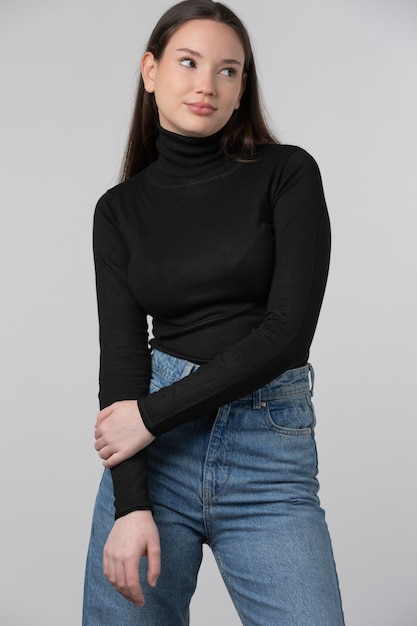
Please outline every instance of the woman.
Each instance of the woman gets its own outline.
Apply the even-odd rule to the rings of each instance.
[[[209,543],[243,624],[263,626],[279,625],[338,626],[344,623],[329,536],[317,496],[317,470],[308,358],[327,279],[330,241],[328,217],[318,169],[313,159],[299,147],[279,145],[265,124],[260,107],[256,73],[249,37],[240,20],[224,5],[207,0],[185,0],[167,11],[154,29],[142,60],[140,83],[121,183],[101,197],[95,212],[94,239],[100,330],[100,410],[96,426],[96,448],[106,467],[97,499],[87,565],[83,624],[90,626],[107,624],[176,626],[189,623],[189,602],[194,591],[204,543]],[[152,316],[154,338],[149,349],[147,315]]]

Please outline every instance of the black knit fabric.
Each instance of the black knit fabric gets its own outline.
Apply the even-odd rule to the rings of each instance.
[[[144,423],[153,434],[158,435],[185,422],[198,418],[261,387],[285,371],[306,364],[317,321],[327,278],[330,247],[330,229],[319,170],[313,158],[301,148],[283,145],[262,146],[253,162],[228,161],[219,151],[220,133],[203,139],[185,137],[160,129],[158,144],[159,158],[142,172],[107,192],[97,203],[94,225],[94,243],[100,328],[100,407],[118,400],[137,399]],[[146,486],[146,454],[145,450],[112,470],[115,493],[116,516],[150,506]],[[196,372],[155,394],[147,395],[150,377],[150,355],[146,315],[153,317],[152,347],[201,365]]]

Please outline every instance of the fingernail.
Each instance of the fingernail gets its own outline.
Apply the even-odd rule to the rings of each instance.
[[[159,579],[155,578],[150,582],[152,583],[150,583],[152,587],[156,587],[157,581]]]

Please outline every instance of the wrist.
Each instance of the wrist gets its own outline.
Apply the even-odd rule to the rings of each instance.
[[[121,520],[129,520],[133,521],[134,520],[143,521],[153,519],[153,514],[151,509],[141,509],[139,510],[134,510],[122,515],[116,519],[116,521]]]
[[[141,406],[142,399],[137,401],[137,404],[140,416],[143,424],[147,430],[153,437],[154,437],[158,436],[153,432],[151,425],[150,427],[148,416],[145,408],[142,403],[142,405]]]

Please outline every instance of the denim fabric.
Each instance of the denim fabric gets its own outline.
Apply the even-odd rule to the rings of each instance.
[[[314,432],[315,420],[310,387],[311,365],[286,372],[256,392],[220,408],[217,412],[181,426],[158,437],[149,447],[149,484],[155,519],[161,536],[162,570],[156,589],[148,587],[146,581],[146,557],[141,561],[141,578],[146,600],[145,608],[134,607],[113,589],[102,574],[102,550],[113,523],[113,493],[110,472],[105,470],[97,497],[86,571],[83,626],[184,626],[190,623],[189,604],[194,591],[202,556],[202,544],[207,543],[211,548],[227,588],[242,622],[245,626],[340,626],[344,624],[337,578],[328,531],[318,497],[317,460]],[[154,351],[151,393],[193,372],[198,366],[183,360]]]

